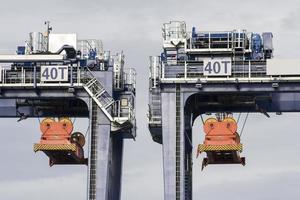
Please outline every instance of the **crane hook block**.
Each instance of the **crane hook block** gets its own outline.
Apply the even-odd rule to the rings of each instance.
[[[222,121],[215,118],[210,118],[205,121],[203,127],[205,135],[205,139],[203,144],[198,145],[197,153],[197,157],[204,152],[207,154],[207,157],[203,159],[202,170],[209,164],[240,164],[245,165],[245,158],[239,156],[243,149],[243,145],[240,142],[240,137],[237,131],[237,122],[231,117],[225,117]]]
[[[84,152],[83,147],[85,143],[84,135],[78,132],[74,132],[72,135],[73,127],[73,123],[69,118],[65,117],[63,118],[59,118],[57,122],[54,118],[45,118],[40,124],[40,129],[42,133],[41,138],[39,143],[34,144],[34,150],[35,152],[39,151],[43,151],[49,158],[49,165],[52,166],[56,164],[82,164],[87,165],[87,160],[84,156]]]

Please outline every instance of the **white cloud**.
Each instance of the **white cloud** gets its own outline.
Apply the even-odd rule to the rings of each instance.
[[[0,181],[0,198],[7,200],[27,199],[34,200],[39,200],[66,199],[81,200],[86,198],[86,177],[82,174],[71,174],[73,175],[50,178],[38,178],[33,180],[21,181]]]
[[[223,199],[228,199],[237,200],[241,199],[246,200],[280,200],[284,199],[295,200],[299,199],[300,193],[298,189],[298,181],[300,177],[300,173],[299,170],[294,171],[276,172],[272,170],[272,172],[268,172],[264,174],[260,174],[259,176],[254,176],[249,179],[247,178],[242,180],[243,176],[240,180],[236,180],[235,177],[229,177],[225,180],[218,182],[217,181],[213,184],[203,184],[201,187],[197,188],[194,195],[195,199],[208,199],[212,200]]]

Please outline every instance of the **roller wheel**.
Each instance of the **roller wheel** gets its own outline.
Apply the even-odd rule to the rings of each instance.
[[[78,143],[82,148],[85,144],[85,138],[83,134],[79,132],[74,132],[71,136],[71,142],[74,143]]]

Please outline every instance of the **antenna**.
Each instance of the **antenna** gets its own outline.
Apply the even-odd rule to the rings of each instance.
[[[50,21],[45,21],[44,23],[46,26],[46,33],[45,37],[47,38],[47,52],[49,49],[49,35],[52,30],[52,27],[50,25]]]
[[[49,35],[52,30],[52,27],[50,27],[50,21],[45,21],[44,24],[46,25],[47,29],[46,28],[47,37]]]

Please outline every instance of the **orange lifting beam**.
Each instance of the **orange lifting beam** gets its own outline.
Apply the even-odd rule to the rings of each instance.
[[[56,164],[82,164],[87,165],[87,160],[84,156],[84,152],[83,147],[85,143],[85,139],[83,134],[76,132],[72,134],[73,128],[73,124],[69,118],[61,118],[57,121],[52,118],[45,118],[40,124],[40,128],[42,135],[39,143],[34,144],[34,150],[35,152],[39,151],[43,151],[49,158],[49,165],[52,166]]]
[[[228,116],[223,119],[210,118],[205,121],[203,127],[205,134],[205,139],[204,143],[199,145],[197,151],[197,157],[204,152],[207,154],[207,157],[203,159],[202,166],[202,171],[208,164],[240,164],[245,165],[245,158],[239,156],[242,151],[243,147],[240,141],[240,137],[237,131],[237,123],[232,117],[228,117]]]

